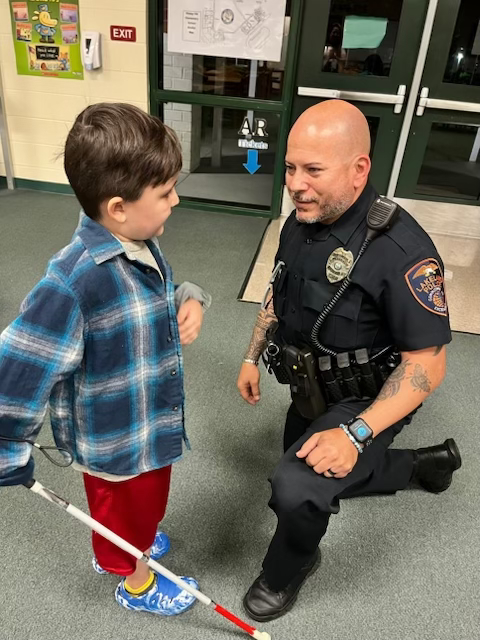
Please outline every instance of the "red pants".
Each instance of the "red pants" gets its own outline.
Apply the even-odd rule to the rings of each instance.
[[[169,493],[171,465],[163,468],[142,474],[129,480],[118,482],[113,482],[85,474],[84,481],[90,513],[93,518],[143,552],[148,550],[153,544],[158,524],[164,517]],[[109,572],[125,576],[130,575],[136,570],[137,559],[107,540],[98,533],[93,532],[92,539],[93,549],[99,565]]]

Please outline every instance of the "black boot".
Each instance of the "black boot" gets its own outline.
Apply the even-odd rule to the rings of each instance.
[[[247,613],[252,619],[262,622],[273,620],[283,615],[292,607],[296,600],[298,593],[306,578],[314,572],[318,567],[320,563],[320,552],[318,549],[310,562],[307,563],[287,587],[279,591],[272,590],[267,583],[263,571],[255,580],[246,594],[243,601],[244,607]]]
[[[450,438],[446,440],[443,444],[419,449],[413,451],[414,457],[414,465],[411,481],[419,485],[427,491],[434,493],[439,493],[445,491],[451,484],[453,472],[461,467],[461,457],[457,446],[454,440]]]

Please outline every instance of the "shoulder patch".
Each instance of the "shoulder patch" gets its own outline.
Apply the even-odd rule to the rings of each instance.
[[[416,300],[427,310],[438,315],[447,316],[447,306],[444,285],[444,279],[441,267],[436,259],[431,258],[420,261],[405,273],[405,279],[410,290]]]

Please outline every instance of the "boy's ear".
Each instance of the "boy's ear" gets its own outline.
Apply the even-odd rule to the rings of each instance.
[[[104,203],[104,211],[106,215],[107,219],[111,219],[118,223],[124,223],[126,220],[125,202],[122,197],[117,196],[110,199]]]

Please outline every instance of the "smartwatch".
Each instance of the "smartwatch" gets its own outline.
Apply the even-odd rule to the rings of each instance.
[[[354,418],[347,423],[347,426],[350,433],[355,439],[359,443],[367,446],[371,444],[373,440],[373,432],[366,422],[361,418]]]

